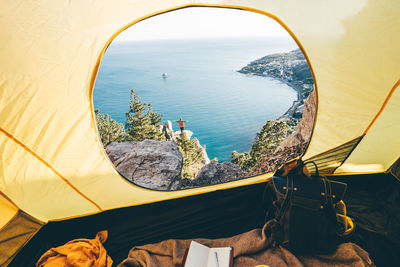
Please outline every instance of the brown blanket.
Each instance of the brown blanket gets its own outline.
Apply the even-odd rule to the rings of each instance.
[[[375,266],[369,257],[368,253],[355,244],[351,243],[345,243],[340,245],[335,253],[331,255],[296,256],[286,249],[282,247],[272,248],[264,231],[266,224],[263,229],[256,229],[233,237],[220,239],[194,239],[198,242],[210,247],[224,247],[229,246],[233,247],[234,255],[234,267],[252,267],[258,265],[267,265],[272,267],[289,266],[293,267],[308,266]],[[128,258],[118,265],[120,267],[159,267],[182,266],[185,251],[189,247],[191,240],[167,240],[160,243],[134,247],[129,253]]]

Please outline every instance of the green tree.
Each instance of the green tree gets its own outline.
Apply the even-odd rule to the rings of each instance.
[[[231,162],[239,166],[241,169],[248,170],[255,164],[252,159],[249,152],[241,153],[236,152],[238,151],[233,151],[231,157]]]
[[[150,124],[157,126],[161,125],[163,117],[163,115],[158,113],[153,112],[152,110],[152,106],[153,105],[149,104],[148,105],[147,113],[150,120]]]
[[[273,153],[283,140],[285,140],[295,129],[295,127],[288,125],[285,121],[281,121],[269,120],[263,127],[257,135],[250,152],[241,153],[241,154],[236,151],[232,151],[231,162],[237,164],[241,168],[246,170],[250,170],[259,160],[262,156],[271,153]]]
[[[284,140],[294,131],[294,127],[289,126],[285,121],[281,121],[269,120],[263,127],[261,131],[257,135],[255,141],[254,141],[250,152],[250,156],[257,162],[261,156],[269,153],[273,153],[283,140]]]
[[[147,105],[141,101],[137,93],[132,88],[131,92],[130,103],[129,105],[130,109],[126,114],[126,130],[128,135],[129,135],[128,139],[135,141],[142,141],[146,139],[162,140],[166,139],[162,133],[159,129],[162,121],[162,115],[158,113],[153,112],[151,104]]]
[[[182,178],[186,178],[190,179],[194,178],[196,170],[196,165],[198,165],[202,162],[203,158],[203,148],[198,147],[196,140],[192,139],[190,140],[185,133],[185,131],[181,131],[180,135],[176,141],[179,147],[179,150],[182,155],[183,159]]]
[[[114,142],[122,142],[126,140],[127,136],[124,127],[122,123],[119,123],[112,119],[110,115],[108,114],[104,114],[98,109],[96,109],[95,112],[96,121],[99,134],[104,147],[106,147],[109,143]]]

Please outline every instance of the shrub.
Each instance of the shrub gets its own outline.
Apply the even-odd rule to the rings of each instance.
[[[127,136],[124,127],[122,123],[119,123],[112,119],[110,115],[108,114],[104,114],[98,109],[95,110],[95,114],[97,125],[97,126],[101,141],[102,142],[104,147],[108,145],[109,143],[114,142],[122,142],[126,140]]]
[[[196,166],[199,166],[203,160],[203,148],[198,147],[196,140],[192,139],[191,140],[186,136],[185,131],[181,131],[180,136],[176,139],[177,145],[178,143],[180,153],[181,153],[183,158],[182,177],[183,178],[193,179],[195,177],[197,169]]]

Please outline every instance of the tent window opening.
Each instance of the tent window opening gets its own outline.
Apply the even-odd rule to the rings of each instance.
[[[282,26],[267,16],[247,11],[227,8],[189,7],[150,17],[134,25],[116,37],[107,50],[102,60],[95,86],[93,98],[99,136],[109,158],[119,173],[128,180],[139,186],[157,190],[178,190],[227,182],[261,174],[272,171],[285,161],[300,155],[304,152],[312,131],[316,106],[314,83],[307,61],[294,40]]]

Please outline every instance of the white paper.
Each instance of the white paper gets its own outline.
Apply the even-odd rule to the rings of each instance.
[[[210,248],[199,243],[194,241],[192,241],[190,245],[185,265],[185,267],[206,267],[207,262],[209,253],[210,252]]]
[[[210,248],[208,259],[207,267],[229,267],[230,265],[231,252],[231,248],[229,247],[223,247],[221,248]],[[218,263],[220,264],[217,264],[217,256],[218,258]]]
[[[190,245],[188,253],[185,264],[185,267],[230,267],[231,252],[231,248],[229,247],[214,248],[210,248],[197,242],[192,241]],[[218,257],[218,263],[216,262]]]

